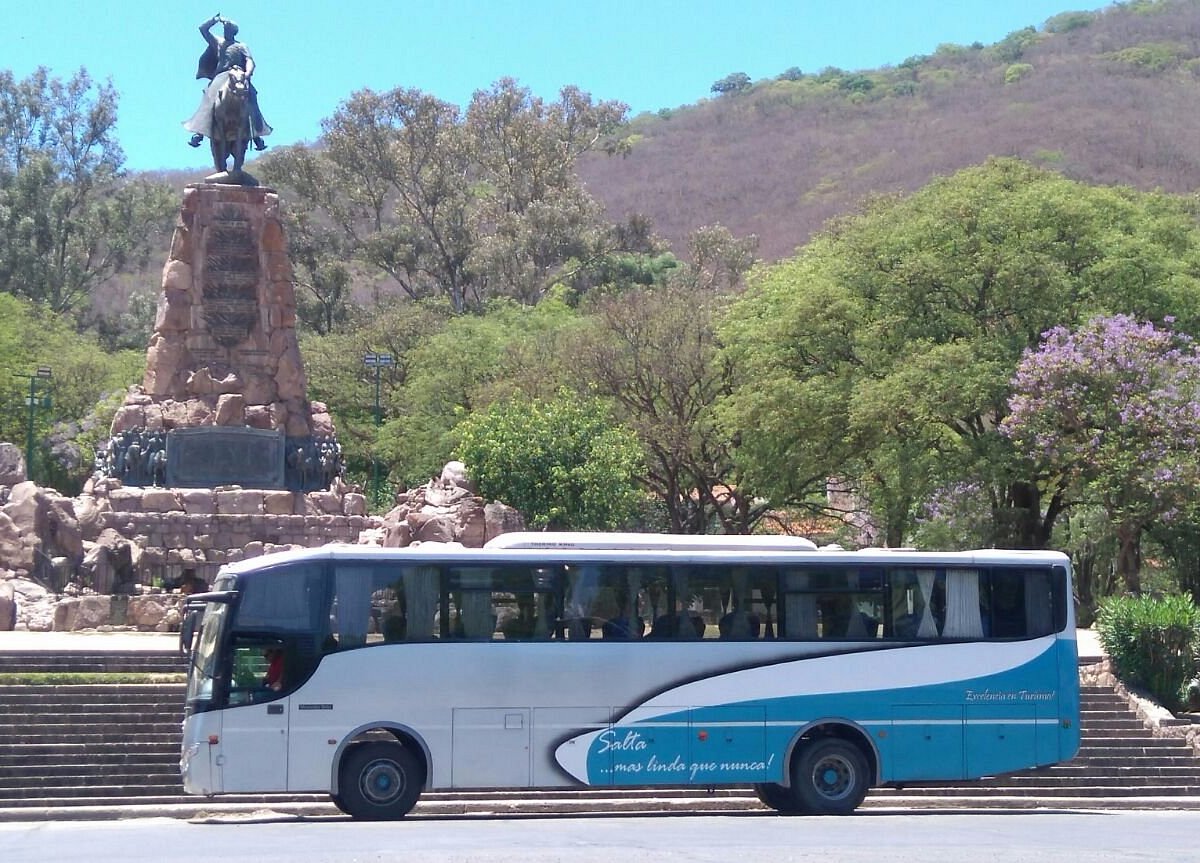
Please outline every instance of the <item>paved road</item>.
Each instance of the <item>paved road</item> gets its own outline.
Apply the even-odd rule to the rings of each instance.
[[[7,863],[105,863],[158,863],[164,859],[219,860],[223,863],[297,863],[415,861],[422,863],[614,863],[775,863],[816,860],[843,863],[1038,863],[1049,861],[1119,863],[1197,860],[1200,814],[1175,812],[1082,812],[1047,810],[999,813],[889,811],[836,818],[787,818],[770,815],[547,817],[512,818],[466,817],[411,818],[399,823],[361,823],[335,817],[303,820],[277,817],[215,818],[200,823],[153,819],[120,822],[30,823],[0,824],[0,859]]]

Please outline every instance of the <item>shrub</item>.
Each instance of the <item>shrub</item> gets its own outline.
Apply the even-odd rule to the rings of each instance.
[[[1050,17],[1044,24],[1045,31],[1049,33],[1064,33],[1083,28],[1090,25],[1096,19],[1096,13],[1085,11],[1069,11]]]
[[[1136,45],[1104,55],[1104,57],[1133,67],[1139,71],[1151,74],[1162,72],[1178,64],[1188,52],[1186,47],[1176,43],[1141,43]]]
[[[1113,663],[1115,673],[1128,684],[1144,689],[1171,710],[1178,710],[1184,702],[1184,688],[1193,674],[1200,622],[1200,611],[1189,596],[1176,595],[1164,597],[1130,596],[1110,597],[1101,604],[1096,623],[1100,641]]]
[[[996,56],[1001,62],[1014,63],[1023,57],[1027,49],[1037,42],[1038,36],[1035,27],[1027,27],[1010,33],[992,48]]]
[[[1013,63],[1007,67],[1004,76],[1004,82],[1007,86],[1013,84],[1025,77],[1032,72],[1034,67],[1030,64],[1026,63]]]

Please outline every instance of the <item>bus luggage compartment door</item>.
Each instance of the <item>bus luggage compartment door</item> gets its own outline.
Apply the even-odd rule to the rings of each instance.
[[[964,775],[963,707],[958,705],[905,705],[893,707],[890,747],[890,770],[885,762],[884,781],[963,779]]]
[[[282,698],[272,701],[232,708],[223,712],[218,761],[221,779],[219,786],[222,792],[270,792],[287,790],[289,698]]]
[[[967,777],[973,778],[1033,767],[1038,763],[1037,750],[1037,706],[1031,703],[1011,704],[966,705],[966,721],[965,741]]]
[[[453,710],[452,751],[452,772],[451,783],[453,787],[524,787],[530,785],[530,710],[526,708],[457,708]]]

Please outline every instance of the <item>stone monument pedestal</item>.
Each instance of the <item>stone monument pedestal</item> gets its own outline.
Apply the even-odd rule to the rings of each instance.
[[[341,470],[341,455],[326,406],[307,401],[305,375],[296,337],[293,277],[276,193],[268,188],[202,183],[187,186],[163,277],[158,310],[142,385],[131,390],[114,419],[103,472],[129,485],[202,488],[238,484],[303,492],[328,488]]]

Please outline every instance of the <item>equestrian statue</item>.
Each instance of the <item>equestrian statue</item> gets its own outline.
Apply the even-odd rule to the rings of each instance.
[[[183,126],[193,134],[188,145],[199,148],[204,138],[209,138],[214,167],[217,173],[207,180],[255,186],[258,182],[243,170],[246,149],[251,143],[256,151],[267,149],[263,138],[273,130],[265,121],[258,104],[257,92],[252,82],[255,64],[248,47],[237,39],[238,25],[217,13],[199,27],[207,46],[199,61],[196,78],[209,80],[197,110]],[[218,23],[223,24],[223,35],[218,37],[209,32]]]

